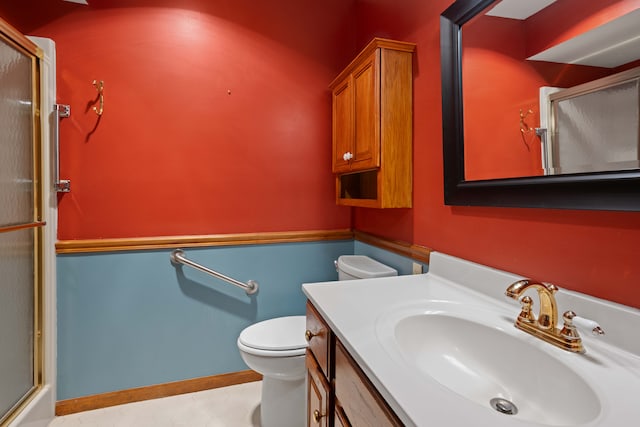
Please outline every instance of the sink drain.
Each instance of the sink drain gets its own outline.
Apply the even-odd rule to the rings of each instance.
[[[490,404],[492,408],[501,413],[509,415],[515,415],[518,411],[516,406],[511,402],[503,398],[496,397],[490,400]]]

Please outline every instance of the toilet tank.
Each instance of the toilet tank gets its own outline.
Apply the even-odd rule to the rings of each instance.
[[[344,255],[339,257],[336,263],[336,268],[338,272],[338,280],[348,280],[383,277],[398,276],[398,271],[371,258],[361,255]]]

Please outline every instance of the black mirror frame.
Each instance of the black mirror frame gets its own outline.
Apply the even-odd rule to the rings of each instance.
[[[440,20],[443,140],[444,182],[444,199],[446,205],[544,208],[563,209],[627,211],[640,211],[640,169],[608,172],[472,181],[465,181],[464,170],[464,141],[462,79],[462,26],[496,0],[457,0],[442,13]]]

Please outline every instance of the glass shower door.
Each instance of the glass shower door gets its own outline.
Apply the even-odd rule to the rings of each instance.
[[[39,386],[41,381],[39,296],[40,292],[41,234],[44,224],[41,220],[40,138],[38,92],[38,57],[13,38],[0,20],[0,426],[9,419],[16,410]]]

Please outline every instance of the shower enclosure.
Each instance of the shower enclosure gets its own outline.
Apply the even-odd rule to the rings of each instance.
[[[541,129],[548,129],[543,140],[543,161],[546,175],[631,170],[640,168],[640,66],[567,89],[543,87],[540,92]]]
[[[42,388],[44,359],[43,344],[44,282],[43,275],[45,259],[45,227],[48,211],[44,202],[43,143],[40,97],[42,83],[40,70],[43,53],[35,44],[0,19],[0,427],[11,423],[23,409],[35,400]]]

